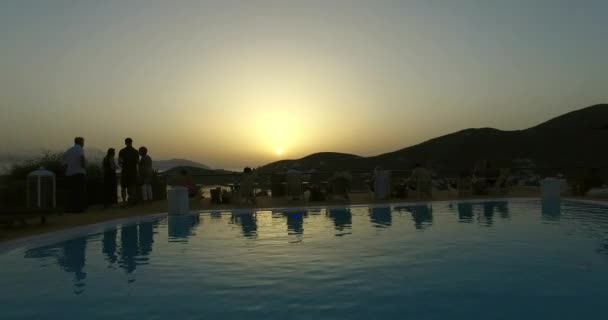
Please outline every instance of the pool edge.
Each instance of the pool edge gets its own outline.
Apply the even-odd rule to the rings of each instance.
[[[168,212],[164,212],[116,219],[93,224],[74,227],[0,242],[0,255],[56,243],[80,236],[84,236],[102,232],[110,228],[125,224],[159,219],[167,216]],[[435,200],[408,202],[394,202],[380,203],[360,204],[350,205],[346,203],[343,205],[287,207],[251,208],[242,208],[211,210],[192,210],[189,214],[200,214],[216,212],[230,212],[238,214],[266,211],[282,211],[287,212],[302,209],[310,210],[315,209],[330,209],[353,208],[360,208],[364,207],[373,208],[391,206],[409,206],[422,205],[432,203],[472,203],[498,201],[529,200],[540,200],[540,197],[498,197],[496,198],[459,199],[449,200]],[[566,197],[561,200],[600,205],[608,206],[608,201],[571,198]]]

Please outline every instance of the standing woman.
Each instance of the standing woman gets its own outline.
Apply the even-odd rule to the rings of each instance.
[[[104,180],[103,184],[104,188],[104,207],[106,208],[117,204],[117,183],[116,170],[117,168],[115,160],[115,148],[109,148],[106,155],[103,160],[102,166],[103,168]]]
[[[153,199],[152,188],[151,184],[152,184],[153,169],[152,168],[152,159],[148,154],[148,150],[145,146],[139,147],[139,153],[141,157],[139,164],[139,172],[140,178],[142,185],[142,200],[145,202],[151,202]]]

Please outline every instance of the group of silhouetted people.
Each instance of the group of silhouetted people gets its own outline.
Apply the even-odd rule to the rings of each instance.
[[[134,149],[132,138],[126,138],[124,148],[119,151],[117,164],[115,160],[115,148],[109,148],[102,162],[103,176],[103,199],[104,207],[109,207],[118,203],[117,192],[117,170],[120,169],[121,199],[127,205],[134,205],[140,200],[148,202],[153,200],[152,184],[153,174],[152,160],[146,147],[142,146],[138,149]],[[78,137],[74,139],[74,145],[64,153],[64,160],[67,164],[66,175],[69,188],[69,192],[66,207],[66,212],[79,213],[86,211],[88,201],[86,190],[86,162],[84,152],[84,138]],[[141,191],[138,195],[138,186],[141,186]]]

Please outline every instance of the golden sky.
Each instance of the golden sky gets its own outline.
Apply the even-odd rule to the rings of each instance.
[[[217,167],[255,166],[283,158],[298,158],[321,150],[371,155],[392,151],[444,134],[469,127],[526,128],[560,114],[607,100],[608,91],[603,80],[608,70],[606,36],[608,25],[603,15],[608,5],[599,1],[503,1],[302,1],[55,1],[15,1],[0,2],[0,110],[0,154],[67,148],[75,135],[85,136],[88,146],[121,148],[124,137],[133,137],[136,146],[146,145],[154,159],[186,158]]]

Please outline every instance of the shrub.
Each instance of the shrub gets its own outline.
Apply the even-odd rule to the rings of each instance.
[[[43,156],[39,158],[30,160],[17,164],[13,165],[9,173],[9,179],[13,181],[20,180],[26,180],[29,173],[42,167],[46,169],[55,173],[59,177],[64,175],[65,171],[65,165],[63,161],[63,153],[55,153],[45,152]]]
[[[42,157],[30,160],[17,164],[13,165],[9,173],[9,179],[13,181],[26,179],[29,173],[42,167],[47,170],[52,171],[59,178],[63,177],[65,174],[66,165],[63,159],[63,153],[57,153],[45,152]],[[102,177],[103,175],[101,166],[98,164],[89,162],[86,169],[88,177]]]

